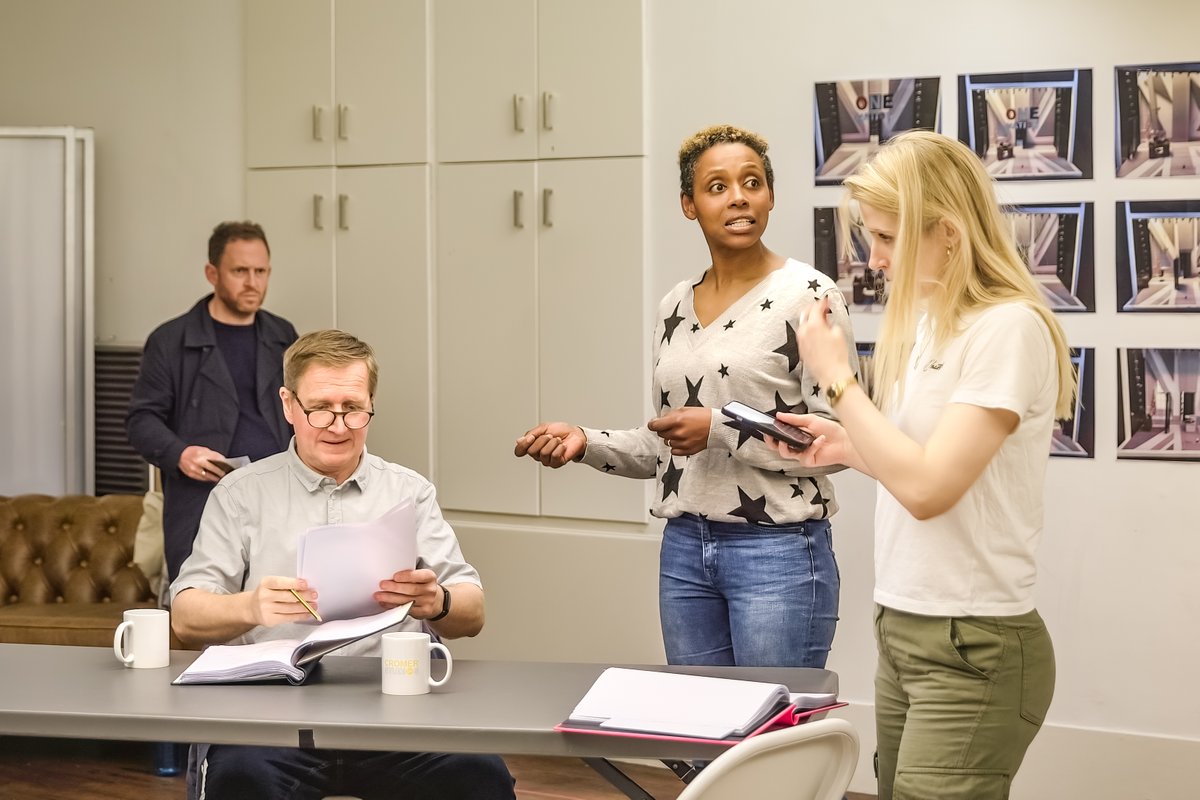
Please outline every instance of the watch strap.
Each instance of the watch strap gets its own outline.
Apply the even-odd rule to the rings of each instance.
[[[441,612],[435,616],[427,619],[428,622],[435,622],[441,620],[449,614],[451,607],[451,595],[448,589],[445,585],[439,585],[443,593],[443,608]]]

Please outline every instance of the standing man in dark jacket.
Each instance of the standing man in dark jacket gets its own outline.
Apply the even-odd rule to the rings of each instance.
[[[173,581],[191,550],[208,494],[228,469],[228,460],[244,456],[253,461],[287,449],[293,429],[283,416],[277,393],[283,384],[282,354],[298,336],[291,323],[262,309],[271,269],[269,248],[263,228],[251,222],[223,222],[215,228],[209,240],[205,276],[215,290],[184,314],[161,325],[147,339],[126,422],[130,442],[141,455],[161,470],[164,495],[164,547],[169,581]]]

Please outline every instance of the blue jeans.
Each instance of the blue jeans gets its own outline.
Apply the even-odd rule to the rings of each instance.
[[[825,519],[771,526],[741,523],[712,522],[690,513],[667,521],[662,542],[660,564],[660,616],[668,664],[690,665],[824,667],[836,627],[840,579],[832,547],[830,523]]]

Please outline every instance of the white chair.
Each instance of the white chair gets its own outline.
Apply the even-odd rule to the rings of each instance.
[[[831,718],[805,723],[788,729],[762,734],[735,745],[706,766],[679,796],[678,800],[829,800],[841,800],[855,770],[859,751],[859,741],[855,729],[844,719]]]

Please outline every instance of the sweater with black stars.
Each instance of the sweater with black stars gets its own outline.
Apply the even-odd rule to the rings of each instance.
[[[824,296],[830,297],[831,321],[841,329],[849,346],[849,366],[857,374],[858,360],[845,301],[833,281],[807,264],[790,259],[780,269],[773,271],[707,326],[700,326],[693,307],[693,289],[704,276],[678,283],[662,300],[654,330],[652,404],[658,415],[680,406],[706,407],[713,411],[707,449],[691,457],[672,456],[664,441],[646,426],[628,430],[583,429],[589,440],[582,461],[599,470],[624,477],[657,479],[650,513],[667,519],[688,512],[716,521],[777,525],[831,517],[838,509],[829,475],[842,467],[805,469],[796,461],[782,458],[757,435],[740,431],[719,409],[733,399],[767,412],[792,411],[834,418],[823,391],[799,359],[796,332],[799,316]]]

